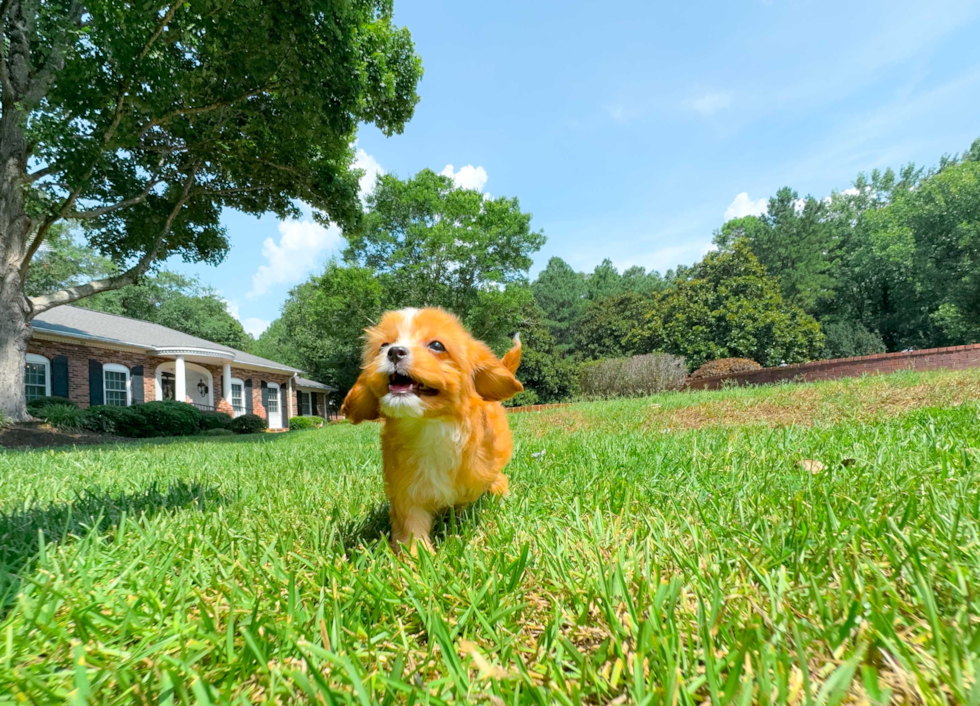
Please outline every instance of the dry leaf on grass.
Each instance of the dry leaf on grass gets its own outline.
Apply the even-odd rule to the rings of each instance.
[[[820,461],[809,459],[798,461],[797,466],[800,468],[813,474],[817,474],[825,470],[826,466]]]

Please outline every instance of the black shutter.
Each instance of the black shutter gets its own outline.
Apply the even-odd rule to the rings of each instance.
[[[144,402],[144,387],[143,366],[134,366],[131,370],[131,392],[132,404],[139,404]]]
[[[96,360],[89,359],[89,380],[90,406],[100,405],[104,404],[104,391],[103,368],[102,363]]]
[[[243,391],[245,414],[253,414],[252,386],[252,380],[247,378],[244,382],[244,389]]]
[[[266,412],[266,416],[268,413],[268,387],[266,381],[261,381],[260,385],[261,391],[261,399],[262,405]]]
[[[320,416],[318,400],[319,393],[311,392],[311,411],[314,416]]]
[[[67,398],[69,397],[68,362],[67,356],[56,356],[51,359],[51,395]]]

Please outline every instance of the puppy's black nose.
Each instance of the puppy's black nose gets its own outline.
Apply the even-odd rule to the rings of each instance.
[[[408,350],[404,347],[400,346],[390,346],[387,352],[388,359],[393,362],[397,362],[404,358],[408,354]]]

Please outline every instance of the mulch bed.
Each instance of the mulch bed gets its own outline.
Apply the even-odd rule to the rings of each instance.
[[[129,440],[117,436],[87,432],[70,433],[61,431],[41,422],[15,424],[6,430],[0,430],[0,447],[24,449],[31,448],[43,448],[61,446],[73,446],[103,444]]]

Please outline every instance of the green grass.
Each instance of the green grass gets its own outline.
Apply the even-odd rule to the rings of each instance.
[[[437,553],[395,558],[387,547],[377,425],[343,425],[297,433],[0,454],[0,587],[6,606],[0,614],[0,702],[119,704],[219,703],[492,704],[665,703],[979,703],[980,692],[980,407],[975,401],[980,372],[932,374],[598,403],[511,417],[516,443],[508,502],[488,500],[437,525]],[[798,466],[806,458],[826,464],[816,475]]]

